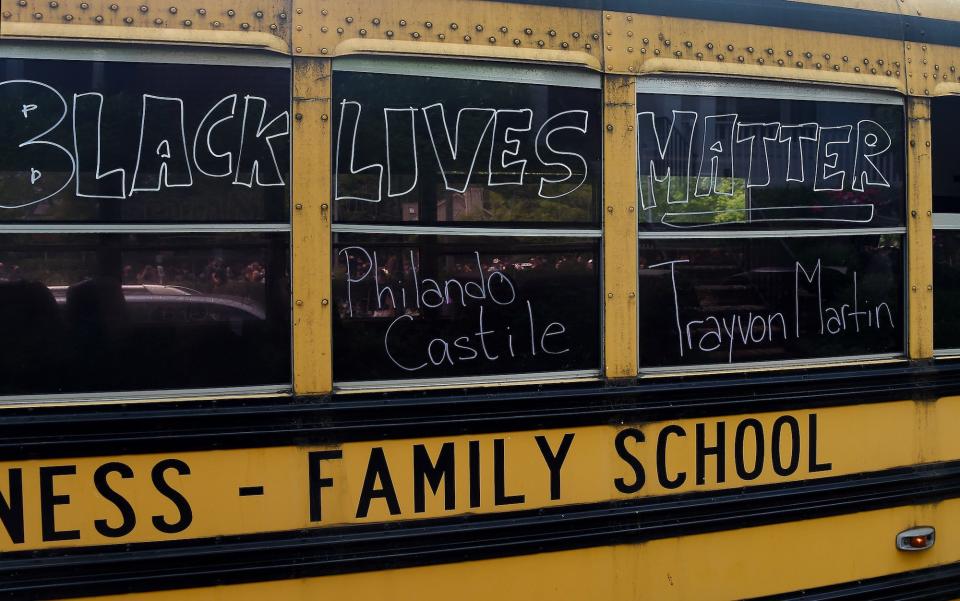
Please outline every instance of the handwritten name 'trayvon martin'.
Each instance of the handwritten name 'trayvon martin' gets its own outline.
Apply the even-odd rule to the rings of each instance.
[[[793,315],[779,311],[765,312],[748,311],[708,315],[701,319],[685,320],[679,303],[678,278],[683,269],[677,267],[690,262],[684,259],[650,265],[648,269],[670,269],[674,316],[681,358],[696,352],[711,353],[725,348],[728,363],[734,363],[734,346],[755,346],[793,339],[816,336],[833,336],[841,334],[858,334],[869,329],[896,328],[893,313],[888,303],[860,299],[858,295],[858,275],[855,270],[851,275],[852,294],[848,301],[835,306],[825,305],[823,283],[823,266],[821,260],[805,265],[798,260],[794,265]]]

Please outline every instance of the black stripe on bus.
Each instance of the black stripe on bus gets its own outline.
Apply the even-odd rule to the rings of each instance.
[[[781,373],[745,373],[630,382],[626,385],[598,382],[575,386],[563,385],[529,387],[493,392],[482,389],[337,396],[180,402],[20,408],[3,408],[0,417],[0,461],[22,461],[28,459],[109,456],[133,453],[158,453],[300,445],[317,445],[381,439],[416,438],[614,424],[802,410],[908,400],[929,400],[960,393],[960,363],[916,363],[910,365],[876,366],[836,369],[804,369]]]
[[[951,601],[960,598],[960,564],[950,564],[931,568],[873,578],[837,585],[777,595],[754,598],[752,601],[791,601],[795,600],[812,601]]]
[[[570,506],[511,513],[380,524],[160,543],[145,543],[100,547],[5,553],[0,566],[0,598],[51,599],[289,579],[467,561],[620,544],[635,544],[652,540],[818,518],[895,507],[934,502],[960,496],[960,461],[818,480],[643,499],[630,502]]]
[[[804,30],[827,33],[853,35],[895,40],[903,40],[955,46],[960,46],[960,22],[893,13],[804,3],[788,0],[526,0],[506,0],[515,3],[572,8],[638,13],[656,16],[726,22]]]

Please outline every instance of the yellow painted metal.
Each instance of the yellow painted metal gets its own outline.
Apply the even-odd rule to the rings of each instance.
[[[907,99],[908,134],[909,144],[907,167],[908,201],[907,232],[909,283],[909,355],[911,359],[925,359],[933,357],[933,235],[932,212],[932,178],[930,100],[912,97]]]
[[[335,56],[363,52],[384,52],[543,61],[584,65],[599,71],[602,49],[600,43],[600,12],[595,11],[471,0],[395,0],[377,3],[366,0],[295,0],[293,43],[295,55]]]
[[[622,545],[472,562],[402,569],[295,580],[100,598],[104,601],[248,601],[267,599],[345,599],[369,601],[404,601],[522,599],[633,601],[716,601],[748,598],[848,582],[960,561],[960,500],[953,499],[936,504],[895,508],[810,520]],[[894,539],[898,531],[917,525],[936,525],[938,543],[928,551],[908,553],[895,550]]]
[[[635,377],[638,371],[638,322],[637,289],[638,242],[637,187],[636,92],[635,78],[627,76],[605,76],[604,83],[603,203],[604,207],[604,339],[605,375],[609,378]]]
[[[176,540],[454,516],[477,513],[487,514],[735,488],[855,474],[917,464],[960,459],[960,439],[949,425],[960,422],[960,396],[932,402],[901,402],[661,422],[399,440],[353,442],[334,447],[289,447],[0,462],[0,495],[9,500],[7,469],[22,470],[25,514],[25,542],[15,545],[0,526],[0,552],[46,548]],[[427,487],[422,512],[414,504],[415,471],[413,467],[415,448],[420,444],[435,462],[446,444],[452,447],[454,462],[454,506],[446,507],[443,486],[435,494]],[[133,478],[109,477],[110,486],[131,502],[139,519],[131,533],[119,538],[104,537],[94,527],[94,520],[105,519],[115,529],[122,519],[115,505],[95,490],[93,475],[100,466],[113,461],[125,463],[133,472]],[[39,471],[42,466],[73,465],[77,474],[56,477],[53,492],[70,498],[54,509],[57,530],[79,530],[79,540],[43,542],[40,529]],[[190,474],[166,473],[168,484],[183,495],[192,508],[193,521],[184,531],[170,535],[156,531],[150,516],[164,515],[169,523],[177,521],[178,513],[171,500],[157,491],[151,480],[151,469],[166,458],[184,462]],[[747,418],[757,419],[763,430],[765,447],[762,469],[756,478],[748,480],[738,475],[734,439],[739,424]],[[357,516],[371,454],[382,452],[396,491],[399,513],[392,513],[383,498],[373,498],[367,515]],[[778,475],[773,468],[771,442],[775,423],[786,416],[796,419],[800,439],[797,470],[788,476]],[[308,452],[339,450],[343,458],[320,461],[320,476],[332,482],[320,492],[322,519],[311,521]],[[715,446],[722,422],[725,442],[725,481],[718,480],[716,457],[706,457],[702,482],[696,474],[697,424],[702,424],[704,446]],[[550,475],[536,438],[541,435],[555,453],[565,436],[573,435],[561,469],[559,497],[552,497]],[[637,474],[617,452],[617,434],[632,427],[640,431],[623,438],[624,449],[645,467],[645,483],[633,492],[623,492],[616,487],[616,479],[633,484]],[[677,488],[666,488],[659,480],[656,451],[661,434],[670,426],[683,428],[665,437],[665,475],[674,480],[682,472],[686,478]],[[503,444],[502,478],[504,495],[523,495],[522,501],[512,504],[498,503],[494,496],[495,469],[493,456],[497,444]],[[475,440],[480,452],[480,503],[471,504],[468,445]],[[741,462],[752,470],[756,457],[756,436],[747,427]],[[782,465],[790,463],[792,436],[789,426],[780,430]],[[830,469],[813,470],[810,458],[813,435],[810,415],[816,415],[816,463],[830,465]],[[263,485],[264,495],[238,497],[239,486]]]
[[[293,349],[294,391],[299,394],[328,393],[332,388],[331,329],[332,310],[331,299],[331,178],[332,66],[329,59],[295,58],[293,65],[293,120],[292,143],[293,150],[292,219]]]
[[[852,85],[902,91],[905,87],[902,42],[753,25],[651,16],[633,13],[605,12],[604,17],[604,62],[607,73],[672,73],[705,74]]]
[[[187,44],[211,44],[219,46],[251,47],[289,53],[290,13],[289,0],[172,0],[161,3],[148,0],[0,0],[1,19],[0,24],[0,38],[32,38]]]

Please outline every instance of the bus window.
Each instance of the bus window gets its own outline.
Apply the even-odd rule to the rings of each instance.
[[[901,356],[904,348],[904,114],[901,100],[885,96],[811,91],[803,89],[642,78],[638,80],[637,119],[640,220],[639,263],[641,370],[775,361],[784,362],[856,357],[884,358]]]
[[[401,62],[335,61],[334,208],[334,379],[341,388],[413,380],[488,378],[502,376],[597,376],[600,362],[599,244],[601,96],[598,79],[559,71],[488,66],[469,70],[441,62],[425,69],[423,61],[405,73]]]
[[[0,349],[0,395],[40,395],[250,387],[290,388],[289,248],[289,68],[78,60],[66,67],[63,60],[5,58],[0,93],[4,134],[0,143],[3,171],[0,181],[0,222],[8,223],[0,241],[0,318],[5,342]]]

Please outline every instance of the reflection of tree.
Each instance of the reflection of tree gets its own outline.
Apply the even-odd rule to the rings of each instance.
[[[491,189],[485,190],[482,206],[477,207],[469,206],[459,219],[463,221],[507,221],[554,222],[583,222],[589,220],[593,192],[591,186],[585,185],[579,189],[561,198],[552,199],[538,197],[535,186],[525,186],[519,191],[515,186],[510,193]]]

